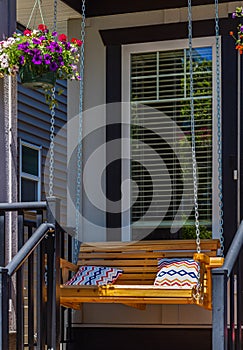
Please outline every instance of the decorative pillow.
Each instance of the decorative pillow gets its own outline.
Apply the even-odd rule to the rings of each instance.
[[[81,266],[78,271],[69,281],[64,284],[67,285],[102,285],[113,284],[123,272],[122,270],[109,267],[99,266]]]
[[[197,284],[198,280],[199,266],[197,262],[192,259],[176,258],[170,259],[162,258],[164,259],[159,259],[158,264],[159,270],[155,279],[154,284],[156,286],[162,287],[166,289],[190,289]]]

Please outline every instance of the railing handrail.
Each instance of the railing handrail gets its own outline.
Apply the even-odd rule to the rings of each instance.
[[[9,270],[8,271],[9,276],[11,276],[20,268],[30,255],[43,239],[45,237],[49,230],[55,230],[55,226],[53,224],[47,223],[43,223],[38,227],[34,233],[23,246],[5,268],[5,269]]]
[[[220,268],[214,269],[213,268],[212,273],[219,273],[222,271],[226,271],[228,279],[234,267],[241,250],[243,245],[243,222],[242,220],[228,250],[223,266]]]
[[[24,202],[6,203],[0,203],[0,211],[8,211],[25,210],[40,210],[47,209],[47,203],[44,201],[40,201],[38,202]]]
[[[227,253],[224,264],[221,268],[212,269],[212,280],[213,288],[212,301],[213,305],[212,324],[212,350],[227,350],[230,341],[231,347],[236,345],[237,349],[240,349],[242,344],[241,337],[241,330],[242,320],[241,313],[238,309],[241,304],[241,282],[238,278],[242,271],[233,270],[239,260],[243,244],[243,221],[242,221],[232,241]],[[229,336],[230,331],[235,334],[235,317],[237,317],[237,324],[238,336],[235,338]],[[228,325],[228,307],[230,314],[230,321]],[[230,284],[227,282],[231,279]],[[234,278],[236,273],[236,279]]]

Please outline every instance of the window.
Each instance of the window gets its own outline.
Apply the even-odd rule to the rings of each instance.
[[[25,142],[21,140],[20,143],[20,200],[24,202],[29,201],[36,201],[40,200],[41,194],[41,147]]]
[[[130,198],[131,208],[129,220],[132,228],[129,234],[130,239],[140,239],[150,234],[151,238],[165,238],[172,232],[179,231],[180,237],[187,231],[186,227],[194,224],[193,184],[191,154],[190,89],[189,54],[186,41],[173,47],[172,43],[152,45],[133,45],[124,49],[124,59],[123,63],[124,73],[129,81],[129,97],[124,90],[123,100],[130,101],[129,113],[130,131],[130,154],[131,160],[129,172],[131,177]],[[212,227],[212,208],[213,148],[213,79],[213,66],[214,46],[212,42],[199,45],[193,45],[194,114],[195,120],[196,152],[198,179],[198,201],[202,231],[210,234]],[[129,67],[125,68],[125,57],[130,62]]]

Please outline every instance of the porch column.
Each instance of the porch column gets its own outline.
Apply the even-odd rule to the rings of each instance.
[[[5,78],[0,78],[0,160],[1,164],[0,169],[0,202],[12,202],[17,201],[17,126],[17,81],[15,77],[6,76]],[[0,232],[0,240],[4,241],[5,251],[0,251],[0,265],[4,267],[16,252],[17,248],[17,243],[16,216],[9,214],[6,217],[6,234],[4,238],[2,232]],[[0,11],[1,15],[0,28],[0,40],[10,36],[16,29],[16,0],[0,0]],[[15,330],[15,324],[13,308],[10,314],[10,332]]]
[[[1,162],[0,171],[0,202],[9,202],[17,200],[17,85],[16,78],[7,76],[0,79],[0,158]],[[16,28],[16,0],[0,0],[0,13],[2,14],[0,24],[0,40],[12,35]],[[8,236],[6,237],[5,252],[1,252],[1,257],[0,265],[4,265],[11,257],[11,245],[15,253],[17,240],[15,235],[12,237]],[[1,236],[0,239],[4,239]]]

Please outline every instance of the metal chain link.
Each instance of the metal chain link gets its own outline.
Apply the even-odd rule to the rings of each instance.
[[[54,149],[55,143],[54,145],[54,140],[55,134],[54,136],[55,130],[55,105],[52,104],[51,109],[50,129],[50,151],[49,170],[49,197],[53,197],[54,191],[53,193],[54,181]],[[52,96],[51,94],[52,103],[55,99],[55,87],[53,87],[52,90]]]
[[[224,241],[223,218],[223,205],[222,182],[222,134],[221,111],[221,93],[220,70],[220,47],[219,24],[219,15],[218,0],[215,0],[215,25],[216,47],[216,84],[217,96],[216,94],[217,102],[217,139],[218,151],[217,149],[218,157],[218,186],[219,208],[219,225],[220,247],[220,255],[223,256],[224,254]]]
[[[53,197],[54,193],[53,189],[54,185],[54,149],[55,145],[54,141],[55,135],[55,86],[52,88],[51,101],[52,99],[51,108],[50,130],[50,150],[49,171],[49,197]],[[54,11],[53,26],[53,30],[56,30],[57,22],[57,0],[55,0],[54,3]]]
[[[80,75],[81,79],[80,82],[79,117],[79,132],[78,136],[77,159],[77,167],[76,190],[76,201],[75,224],[75,236],[73,257],[74,263],[78,260],[78,258],[80,247],[80,240],[79,242],[80,234],[80,218],[82,211],[82,136],[83,132],[82,128],[83,122],[83,106],[84,84],[84,54],[85,32],[86,23],[85,8],[85,0],[82,0],[82,11],[81,34],[81,39],[82,41],[80,59]]]
[[[193,73],[193,63],[192,54],[193,56],[192,47],[192,5],[191,0],[188,0],[188,27],[189,49],[189,60],[190,82],[190,104],[191,126],[191,134],[192,142],[191,140],[192,159],[193,177],[194,199],[195,222],[196,236],[197,253],[201,253],[200,240],[200,229],[199,216],[198,195],[197,172],[196,150],[195,129],[194,105],[194,96]]]
[[[56,31],[57,27],[57,0],[55,0],[54,3],[54,7],[53,22],[53,31]]]

